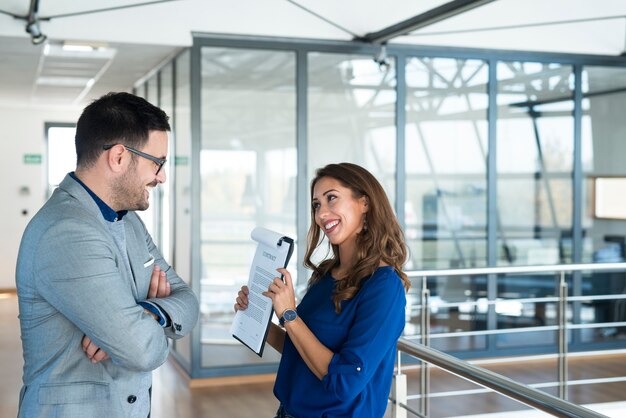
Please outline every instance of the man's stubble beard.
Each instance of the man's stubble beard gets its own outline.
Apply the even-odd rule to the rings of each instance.
[[[122,177],[114,186],[113,191],[114,199],[117,207],[122,208],[119,210],[140,211],[148,210],[149,205],[149,199],[145,197],[146,189],[146,185],[140,183],[136,180],[138,176],[136,172],[136,164],[134,164]],[[149,184],[152,186],[156,186],[156,181]]]

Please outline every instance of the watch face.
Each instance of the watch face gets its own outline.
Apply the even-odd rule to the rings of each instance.
[[[295,320],[297,316],[297,312],[295,310],[289,309],[283,313],[283,319],[288,322],[291,321]]]

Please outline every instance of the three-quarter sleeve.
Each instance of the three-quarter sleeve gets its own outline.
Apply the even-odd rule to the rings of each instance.
[[[361,393],[366,385],[370,384],[382,361],[389,355],[389,351],[394,348],[404,328],[406,299],[401,280],[393,270],[388,270],[386,274],[370,279],[359,292],[358,303],[353,323],[349,331],[347,339],[339,351],[335,353],[328,367],[328,373],[323,379],[324,388],[333,393],[339,399],[353,399]]]

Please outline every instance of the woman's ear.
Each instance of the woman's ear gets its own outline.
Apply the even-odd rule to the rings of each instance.
[[[363,212],[361,213],[365,213],[368,212],[369,208],[369,197],[365,195],[361,197],[362,201],[362,206]]]

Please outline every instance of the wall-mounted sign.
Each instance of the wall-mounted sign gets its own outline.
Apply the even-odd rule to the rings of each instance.
[[[174,161],[176,166],[185,166],[189,165],[189,157],[187,156],[175,156],[175,161]]]
[[[41,164],[42,162],[42,155],[40,154],[24,154],[23,156],[23,160],[24,164],[34,164],[32,165]]]

